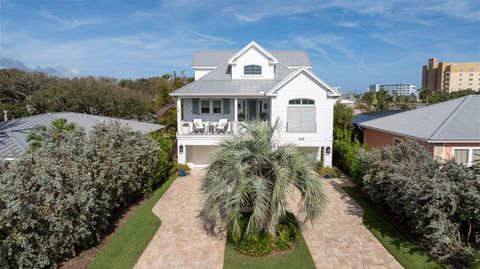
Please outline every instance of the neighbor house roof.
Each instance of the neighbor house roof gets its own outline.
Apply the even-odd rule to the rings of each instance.
[[[281,64],[277,64],[275,68],[274,79],[270,80],[261,79],[255,80],[233,80],[231,77],[231,66],[225,62],[217,68],[213,70],[201,78],[175,91],[170,95],[175,96],[262,96],[290,74],[294,71]]]
[[[359,126],[395,134],[411,137],[430,142],[480,142],[480,95],[469,95],[463,97],[400,113],[368,121],[358,124]]]
[[[354,115],[354,119],[352,121],[353,124],[359,124],[372,120],[399,113],[403,112],[403,110],[387,110],[385,111],[381,111],[367,112],[361,113]]]
[[[128,126],[135,131],[146,133],[164,128],[164,125],[141,122],[132,120],[128,120],[85,114],[69,112],[58,112],[56,113],[50,113],[40,114],[22,118],[14,119],[0,123],[0,157],[5,158],[17,158],[23,155],[27,151],[29,146],[26,138],[29,131],[33,128],[40,125],[49,125],[56,119],[62,118],[67,120],[67,122],[72,122],[84,128],[87,133],[92,130],[93,126],[98,123],[102,122],[106,123],[117,122],[123,126]]]
[[[239,51],[199,51],[195,52],[192,64],[192,67],[208,67],[213,68],[225,63]],[[302,51],[286,50],[282,50],[280,51],[268,51],[271,55],[275,57],[278,61],[288,67],[300,67],[302,66],[311,67],[310,59],[306,52]]]

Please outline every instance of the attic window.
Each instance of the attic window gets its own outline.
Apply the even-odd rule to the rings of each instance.
[[[262,75],[262,70],[261,66],[257,65],[247,65],[245,66],[244,67],[244,75]]]

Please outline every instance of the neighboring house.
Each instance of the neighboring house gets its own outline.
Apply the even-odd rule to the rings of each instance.
[[[69,112],[58,112],[54,113],[49,113],[41,114],[0,122],[0,158],[11,160],[20,157],[27,152],[29,145],[26,138],[29,131],[35,127],[40,125],[49,126],[54,120],[62,118],[67,120],[67,122],[74,123],[84,128],[87,133],[91,130],[94,125],[98,123],[109,123],[116,122],[123,126],[127,126],[136,131],[147,133],[164,128],[164,126],[159,124],[145,123],[132,120],[128,120],[85,114]]]
[[[195,53],[192,66],[195,72],[195,81],[175,91],[171,95],[177,98],[177,109],[178,131],[177,136],[178,162],[198,166],[206,165],[216,145],[228,136],[237,133],[242,122],[252,120],[263,120],[273,124],[278,118],[282,124],[279,136],[282,143],[294,143],[303,150],[314,154],[318,160],[323,158],[325,165],[331,165],[331,156],[333,133],[333,105],[339,93],[316,76],[311,70],[310,59],[304,51],[267,51],[256,43],[252,42],[238,51],[205,51]]]
[[[393,145],[406,140],[412,140],[424,145],[427,150],[437,159],[443,161],[454,158],[458,162],[470,165],[480,161],[480,95],[470,95],[466,96],[416,109],[359,123],[357,125],[364,129],[364,142],[374,148],[380,148]]]

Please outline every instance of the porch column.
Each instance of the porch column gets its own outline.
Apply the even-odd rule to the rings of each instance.
[[[234,120],[233,133],[237,133],[238,119],[238,98],[235,98],[234,101]]]
[[[182,104],[180,96],[176,101],[177,115],[177,133],[180,134],[181,134],[182,128]]]

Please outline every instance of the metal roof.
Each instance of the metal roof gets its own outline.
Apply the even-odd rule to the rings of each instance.
[[[193,67],[216,67],[224,63],[239,51],[199,51],[195,52],[192,64]],[[311,67],[311,63],[309,57],[305,51],[283,50],[279,50],[277,51],[269,51],[279,62],[288,67],[299,67],[304,66]]]
[[[62,118],[74,123],[84,128],[87,133],[91,131],[94,125],[101,122],[108,123],[117,122],[123,126],[128,126],[135,131],[146,133],[164,128],[164,125],[141,122],[132,120],[127,120],[80,113],[66,112],[59,112],[55,113],[50,113],[40,114],[22,118],[14,119],[0,123],[0,157],[5,158],[17,158],[23,155],[27,151],[29,146],[26,137],[29,131],[36,126],[43,125],[48,125],[56,119]]]
[[[354,115],[354,119],[352,121],[353,124],[358,124],[372,120],[399,113],[403,112],[403,110],[387,110],[385,111],[381,111],[367,112],[361,113]],[[342,99],[345,100],[349,100],[347,99]]]
[[[277,64],[275,67],[274,79],[268,80],[253,79],[249,80],[233,80],[231,77],[231,68],[226,62],[199,79],[183,87],[178,89],[171,94],[173,96],[262,96],[287,76],[294,71],[281,64]]]
[[[359,126],[387,132],[416,138],[432,142],[480,142],[480,95],[469,95],[421,108],[420,108],[360,123]]]

